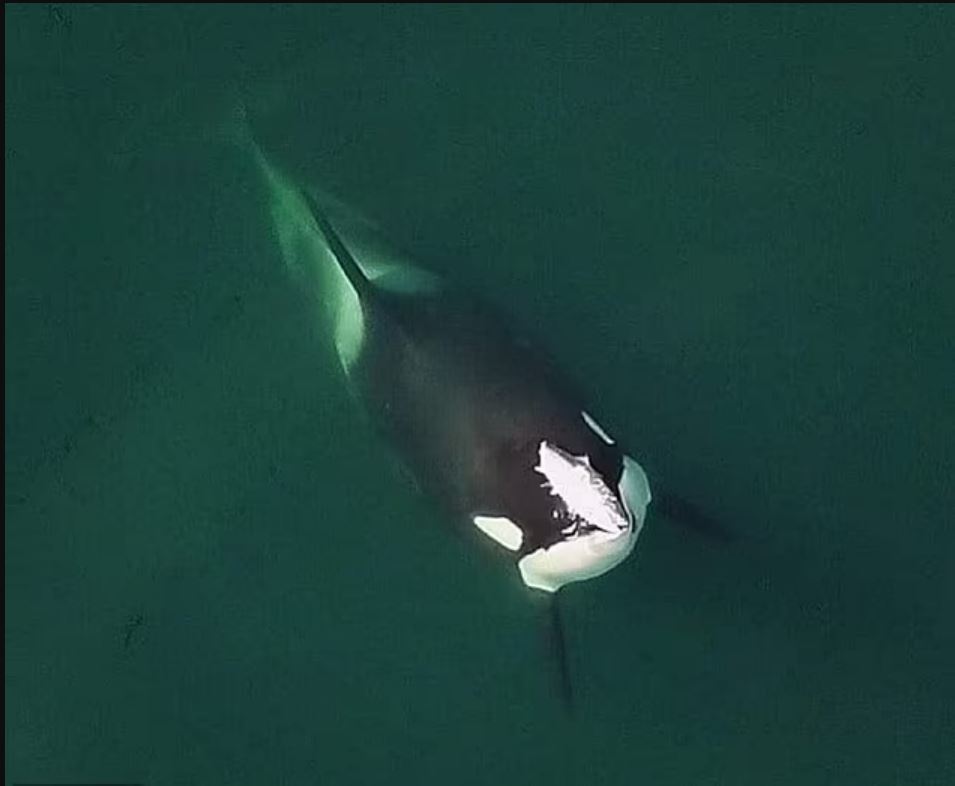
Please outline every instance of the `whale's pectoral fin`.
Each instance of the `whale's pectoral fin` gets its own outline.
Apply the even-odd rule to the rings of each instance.
[[[548,615],[548,633],[547,640],[549,655],[554,667],[554,672],[564,710],[569,716],[573,716],[575,707],[572,677],[568,654],[564,623],[559,601],[560,591],[549,593],[545,599],[546,611]]]
[[[668,490],[662,490],[655,493],[652,504],[654,510],[673,522],[696,532],[712,540],[727,544],[732,542],[736,539],[733,533],[722,523],[685,497]]]

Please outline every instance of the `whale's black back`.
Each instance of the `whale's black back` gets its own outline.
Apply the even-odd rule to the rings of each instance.
[[[360,396],[376,421],[401,452],[420,486],[460,517],[477,513],[508,515],[526,528],[522,554],[556,542],[560,533],[547,523],[551,503],[535,468],[540,442],[545,439],[572,453],[589,456],[595,467],[616,484],[621,472],[622,451],[597,437],[584,421],[580,399],[544,350],[512,329],[493,307],[458,290],[407,294],[378,289],[361,297],[365,321],[365,338],[351,376]]]

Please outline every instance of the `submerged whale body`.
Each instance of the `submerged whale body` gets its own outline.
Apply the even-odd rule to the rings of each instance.
[[[496,309],[472,295],[381,250],[368,248],[339,232],[317,199],[288,181],[252,143],[255,156],[269,186],[273,218],[286,262],[321,304],[334,336],[337,353],[353,392],[398,451],[420,488],[437,501],[457,525],[480,530],[505,557],[514,561],[526,586],[551,593],[569,583],[602,575],[630,555],[642,527],[651,495],[644,471],[597,422],[546,352],[510,327]]]
[[[352,346],[342,348],[343,363],[356,393],[403,455],[419,484],[457,518],[477,527],[514,558],[527,586],[552,592],[567,583],[600,575],[624,559],[633,549],[651,496],[644,472],[592,418],[546,354],[510,328],[496,311],[471,295],[435,280],[417,287],[389,286],[388,275],[371,280],[312,198],[306,197],[316,226],[356,295],[362,323]]]

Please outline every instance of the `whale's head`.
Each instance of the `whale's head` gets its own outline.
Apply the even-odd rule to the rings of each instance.
[[[538,447],[539,461],[534,469],[542,476],[542,487],[550,496],[550,516],[559,529],[559,538],[526,554],[519,559],[518,566],[524,583],[530,587],[553,592],[565,584],[602,575],[623,561],[632,551],[643,525],[651,496],[646,475],[638,463],[628,456],[620,454],[616,467],[610,471],[595,466],[588,455],[575,455],[543,440]]]
[[[639,463],[621,451],[615,443],[588,415],[584,414],[590,439],[581,439],[579,432],[562,444],[559,436],[541,439],[520,454],[517,467],[507,474],[512,489],[509,498],[516,501],[506,515],[483,515],[473,517],[475,525],[496,541],[515,553],[521,578],[528,587],[554,593],[566,584],[602,575],[623,561],[632,551],[643,526],[651,496],[647,478]]]

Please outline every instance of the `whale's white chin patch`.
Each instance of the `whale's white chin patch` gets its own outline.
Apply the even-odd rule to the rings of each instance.
[[[550,548],[537,550],[519,560],[518,567],[523,581],[529,587],[555,593],[563,585],[596,577],[610,570],[626,558],[634,548],[637,536],[636,531],[631,529],[615,536],[599,530],[554,544]]]
[[[553,593],[566,584],[596,577],[607,572],[624,560],[632,552],[644,522],[651,495],[646,475],[638,463],[628,456],[623,456],[623,473],[617,487],[627,518],[622,528],[608,527],[591,529],[578,534],[573,534],[549,547],[527,554],[517,562],[523,582],[529,587]],[[542,467],[548,446],[543,442],[541,447]],[[581,485],[581,478],[575,478],[577,487]]]

